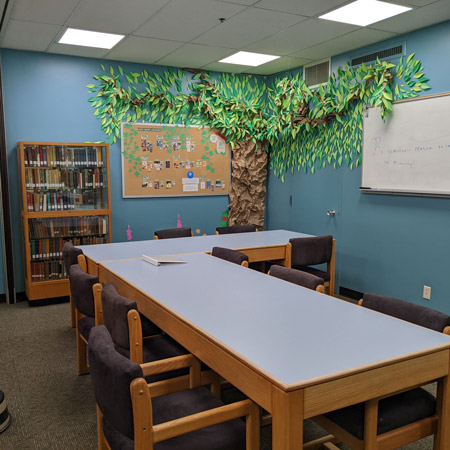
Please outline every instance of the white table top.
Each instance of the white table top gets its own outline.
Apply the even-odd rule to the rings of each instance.
[[[138,258],[145,254],[163,255],[202,252],[210,252],[214,246],[219,246],[234,249],[238,249],[284,245],[288,243],[290,238],[307,237],[312,236],[306,234],[284,230],[272,230],[268,231],[215,235],[199,236],[171,239],[152,240],[142,241],[132,241],[116,243],[103,244],[79,246],[87,257],[97,262],[124,259]]]
[[[214,341],[240,355],[277,384],[290,388],[316,383],[318,377],[330,378],[343,371],[352,370],[404,355],[423,352],[432,347],[450,346],[450,337],[296,285],[278,279],[219,259],[200,253],[181,256],[187,263],[162,266],[154,266],[142,260],[114,261],[102,263],[106,267],[131,283],[211,337]]]

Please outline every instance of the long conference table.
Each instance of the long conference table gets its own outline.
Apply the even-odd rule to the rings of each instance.
[[[287,244],[291,238],[311,237],[312,235],[284,230],[267,231],[190,237],[158,240],[134,241],[104,244],[80,246],[87,260],[88,272],[94,275],[98,275],[98,263],[106,261],[139,258],[144,254],[155,255],[173,255],[210,252],[214,246],[223,247],[241,251],[249,256],[249,262],[261,262],[275,259],[284,265],[290,266],[290,261],[288,261]]]
[[[450,337],[283,281],[202,253],[187,253],[180,256],[186,263],[154,266],[135,256],[123,245],[122,259],[95,261],[100,282],[114,282],[121,295],[134,299],[140,311],[195,355],[261,406],[272,414],[273,440],[272,449],[277,450],[297,450],[303,447],[303,419],[384,395],[390,394],[441,378],[443,383],[438,403],[439,420],[437,449],[450,448],[450,388],[449,383]],[[91,246],[89,252],[92,258],[98,246]],[[146,252],[141,244],[139,254]]]

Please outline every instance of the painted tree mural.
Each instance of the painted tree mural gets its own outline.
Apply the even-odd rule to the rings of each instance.
[[[345,164],[351,169],[361,164],[362,122],[364,106],[378,107],[383,118],[391,113],[393,100],[418,96],[420,92],[430,88],[421,63],[412,53],[405,61],[402,57],[397,65],[377,60],[374,64],[340,68],[330,78],[327,83],[314,90],[309,89],[298,73],[279,78],[275,77],[268,82],[266,78],[250,75],[206,73],[196,69],[169,69],[151,73],[124,72],[120,66],[106,68],[102,65],[102,73],[93,77],[97,83],[87,85],[90,92],[97,94],[89,99],[110,143],[120,140],[121,122],[139,122],[178,123],[188,125],[206,125],[217,129],[232,146],[232,177],[229,212],[229,224],[250,223],[263,227],[268,159],[275,174],[283,179],[286,170],[316,170],[331,164],[335,168]]]

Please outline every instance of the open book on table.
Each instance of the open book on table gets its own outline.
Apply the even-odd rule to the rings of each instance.
[[[174,256],[168,255],[147,255],[143,254],[142,256],[143,260],[148,262],[156,266],[163,265],[161,264],[182,263],[186,263],[186,261],[184,261]]]

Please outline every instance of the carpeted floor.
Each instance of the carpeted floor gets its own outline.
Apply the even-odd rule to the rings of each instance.
[[[29,308],[27,303],[23,302],[14,305],[0,304],[0,389],[4,392],[8,408],[12,416],[12,422],[9,428],[0,435],[0,450],[88,450],[97,448],[96,433],[96,410],[89,375],[78,377],[76,367],[76,354],[75,331],[70,327],[68,303]],[[322,430],[309,421],[305,421],[305,441],[322,435]],[[270,426],[261,429],[261,450],[271,450],[271,431]],[[432,450],[432,437],[404,447],[405,450]]]

